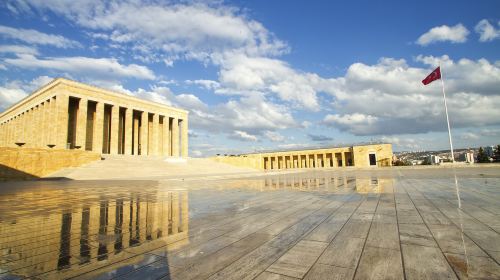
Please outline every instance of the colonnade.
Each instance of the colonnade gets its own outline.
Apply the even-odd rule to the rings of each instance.
[[[0,116],[0,146],[7,147],[18,147],[69,149],[79,149],[106,154],[177,156],[188,157],[188,120],[186,111],[130,97],[122,98],[115,93],[108,99],[103,98],[91,91],[88,95],[80,91],[74,94],[70,91],[62,92],[52,95],[39,96],[35,102],[30,102]]]
[[[353,152],[340,150],[340,151],[325,152],[319,153],[290,153],[268,154],[263,155],[263,161],[264,169],[268,170],[273,169],[281,169],[304,168],[317,168],[338,167],[353,166]]]

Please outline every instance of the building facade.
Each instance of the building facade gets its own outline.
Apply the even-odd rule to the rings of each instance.
[[[188,157],[188,111],[144,100],[61,78],[57,78],[8,109],[0,115],[0,147],[18,147],[68,149],[78,149],[105,154],[144,155],[183,157]]]
[[[392,144],[371,144],[369,145],[361,145],[346,147],[325,148],[319,149],[302,150],[247,154],[235,156],[220,156],[213,159],[218,161],[240,166],[266,170],[290,169],[303,168],[323,168],[346,167],[350,166],[361,167],[392,166]]]

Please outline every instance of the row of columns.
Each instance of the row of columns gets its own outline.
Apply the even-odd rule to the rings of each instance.
[[[66,94],[58,94],[1,123],[0,128],[0,146],[11,147],[20,146],[38,148],[54,147],[59,148],[82,149],[101,153],[135,155],[188,156],[188,117],[182,118],[156,112],[149,112],[142,110],[134,110],[133,106],[123,106],[108,104],[102,101],[89,100],[85,97],[72,97]]]
[[[264,165],[264,169],[268,170],[275,169],[309,168],[316,168],[339,167],[351,166],[353,161],[352,157],[353,153],[351,152],[331,152],[333,153],[309,154],[291,154],[283,155],[265,156],[263,157]]]
[[[7,147],[14,147],[18,146],[31,147],[47,147],[47,145],[57,145],[57,135],[61,128],[57,125],[60,118],[68,112],[63,113],[59,109],[62,105],[63,98],[50,97],[40,103],[29,108],[23,112],[14,116],[0,124],[0,146]]]

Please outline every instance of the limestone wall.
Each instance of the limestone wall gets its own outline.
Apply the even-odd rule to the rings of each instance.
[[[24,148],[16,148],[0,147],[0,180],[13,179],[31,179],[44,176],[66,167],[77,167],[93,161],[100,160],[100,154],[92,152],[76,150],[52,149]]]
[[[393,153],[391,144],[373,144],[375,145],[355,146],[353,148],[354,162],[354,166],[359,167],[370,167],[369,156],[370,152],[376,154],[376,160],[377,166],[392,166],[392,159]]]
[[[262,163],[262,159],[260,155],[254,155],[256,156],[251,155],[253,156],[219,156],[211,158],[212,160],[223,163],[229,164],[240,167],[259,169],[263,169]]]

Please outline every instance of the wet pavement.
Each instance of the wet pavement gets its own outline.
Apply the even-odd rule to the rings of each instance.
[[[0,279],[15,279],[27,277],[40,279],[354,279],[500,279],[500,167],[488,168],[458,168],[346,170],[325,170],[262,176],[252,178],[210,179],[110,181],[75,181],[67,180],[0,183]]]

